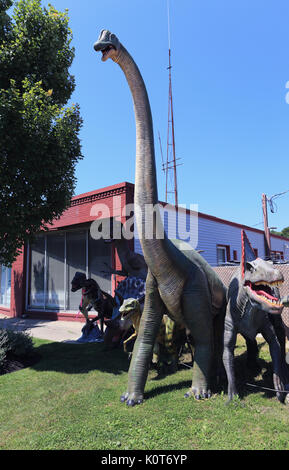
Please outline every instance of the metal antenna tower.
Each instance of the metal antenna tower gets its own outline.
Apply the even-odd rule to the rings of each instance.
[[[169,52],[169,63],[168,67],[169,73],[169,85],[168,108],[168,118],[167,141],[167,153],[166,164],[163,163],[163,169],[165,173],[166,181],[166,202],[168,202],[168,195],[173,193],[174,197],[174,203],[177,207],[178,203],[177,171],[176,168],[178,165],[176,164],[176,160],[175,149],[174,120],[173,109],[172,87],[171,74],[172,65],[171,64],[171,56],[170,33],[170,25],[169,4],[169,0],[167,0],[168,18],[168,30]]]

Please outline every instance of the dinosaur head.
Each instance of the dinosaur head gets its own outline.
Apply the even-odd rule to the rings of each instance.
[[[283,274],[278,269],[274,269],[272,262],[266,261],[259,258],[250,262],[246,262],[243,282],[244,287],[247,291],[247,294],[252,304],[257,304],[260,309],[270,313],[280,314],[282,312],[283,306],[280,300],[277,288],[284,282]]]
[[[122,318],[128,318],[135,313],[136,313],[140,311],[140,307],[139,302],[137,299],[133,298],[128,298],[123,301],[123,303],[119,309],[119,311],[121,314]]]
[[[94,46],[95,51],[101,51],[102,53],[102,61],[106,61],[109,57],[113,60],[117,59],[120,49],[120,43],[117,37],[109,31],[107,30],[102,30],[98,39],[95,43]]]
[[[86,279],[86,275],[85,274],[80,272],[76,272],[71,282],[71,291],[74,292],[75,292],[81,288],[84,287]]]
[[[282,274],[278,269],[274,269],[272,261],[266,261],[260,258],[257,258],[244,231],[242,229],[242,252],[241,269],[243,286],[252,305],[256,306],[260,309],[269,313],[281,314],[283,307],[279,296],[278,287],[284,282],[284,278]]]

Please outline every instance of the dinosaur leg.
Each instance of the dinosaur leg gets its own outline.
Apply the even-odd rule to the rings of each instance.
[[[210,377],[213,351],[213,321],[211,307],[209,300],[209,296],[206,289],[206,284],[195,281],[187,284],[184,288],[182,299],[182,306],[184,319],[193,339],[194,345],[194,359],[193,372],[192,387],[185,395],[185,397],[193,396],[197,399],[210,397],[211,393],[209,389],[209,381]]]
[[[228,401],[231,401],[233,397],[238,395],[236,385],[235,379],[234,362],[234,349],[236,344],[237,334],[232,322],[230,315],[227,315],[225,319],[224,344],[223,361],[227,376],[228,382]]]
[[[214,314],[213,321],[214,346],[213,360],[212,369],[212,379],[217,387],[224,379],[225,377],[225,371],[222,358],[223,354],[224,340],[224,321],[226,310],[225,304],[222,308],[218,309],[213,307],[212,310]]]
[[[246,342],[247,352],[247,366],[252,369],[256,367],[257,367],[258,361],[259,352],[257,343],[256,339],[253,340],[248,337],[244,335],[242,335],[244,338]]]
[[[132,340],[137,336],[137,332],[134,332],[132,335],[123,342],[123,346],[124,352],[127,352],[127,343],[128,343]]]
[[[164,312],[164,305],[160,297],[155,280],[151,274],[148,274],[146,285],[146,292],[144,308],[141,318],[138,335],[134,346],[133,353],[128,376],[128,391],[121,396],[121,402],[126,402],[128,406],[133,406],[142,403],[143,399],[144,389],[153,352],[153,349]]]
[[[273,380],[274,388],[280,391],[284,391],[287,389],[285,387],[288,376],[284,368],[284,354],[275,333],[274,328],[272,324],[266,324],[262,330],[261,333],[269,345],[270,353],[272,359],[273,373]],[[286,393],[281,393],[277,392],[277,396],[278,400],[282,403],[286,400],[287,402]]]

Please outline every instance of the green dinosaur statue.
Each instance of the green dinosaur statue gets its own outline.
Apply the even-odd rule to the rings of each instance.
[[[228,379],[228,393],[229,401],[238,394],[235,382],[234,359],[234,351],[237,334],[240,333],[251,341],[255,339],[257,333],[261,333],[269,345],[273,368],[273,381],[279,401],[284,402],[286,398],[286,385],[289,381],[289,370],[285,360],[285,332],[282,322],[281,315],[283,308],[289,300],[287,296],[280,300],[278,286],[285,282],[282,273],[273,267],[273,263],[256,257],[244,230],[242,230],[242,258],[240,267],[231,280],[228,291],[228,301],[225,322],[223,359]]]
[[[123,342],[123,347],[125,352],[127,352],[127,344],[137,337],[138,333],[142,310],[141,303],[138,299],[132,298],[126,298],[123,302],[119,309],[121,316],[121,321],[122,321],[121,325],[123,329],[127,329],[127,322],[131,323],[134,329],[133,334]]]
[[[178,369],[180,353],[186,345],[189,347],[191,355],[191,361],[193,361],[193,353],[191,345],[188,340],[185,327],[181,327],[169,317],[165,314],[162,319],[161,325],[154,348],[153,361],[155,362],[159,377],[165,375],[175,373]]]
[[[185,328],[178,328],[178,325],[166,315],[164,314],[154,347],[154,360],[159,376],[164,374],[176,372],[178,367],[179,353],[180,349],[187,341]],[[128,329],[128,322],[132,323],[135,332],[123,342],[124,351],[127,352],[127,344],[137,337],[143,308],[142,299],[129,298],[124,300],[119,310],[121,314],[121,323],[124,329]]]
[[[147,376],[155,342],[164,312],[180,325],[186,325],[194,341],[194,360],[192,386],[185,396],[193,396],[197,399],[211,397],[210,382],[213,356],[220,357],[222,348],[221,344],[225,306],[225,296],[226,290],[219,278],[202,256],[185,243],[168,239],[166,235],[159,238],[157,230],[161,225],[159,213],[152,118],[146,88],[138,68],[133,59],[115,35],[104,29],[94,46],[94,50],[102,52],[102,62],[110,58],[120,66],[125,75],[133,97],[136,126],[136,165],[135,188],[135,218],[144,258],[148,267],[145,302],[144,308],[130,366],[127,391],[122,395],[121,400],[131,406],[142,403]],[[145,237],[146,213],[149,206],[157,209],[152,229],[152,237]],[[214,334],[220,331],[218,349],[214,354]],[[160,224],[157,228],[156,220]]]

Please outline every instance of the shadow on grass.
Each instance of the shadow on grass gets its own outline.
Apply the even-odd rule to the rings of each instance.
[[[191,381],[189,380],[185,380],[187,381],[182,381],[175,384],[158,385],[158,386],[151,390],[147,392],[145,392],[145,399],[150,399],[159,395],[168,393],[173,391],[180,390],[184,390],[184,394],[188,389],[191,385]]]
[[[68,343],[51,342],[39,345],[36,349],[40,356],[40,360],[35,364],[31,366],[34,370],[41,371],[56,371],[70,374],[87,373],[93,370],[119,375],[124,372],[128,372],[129,366],[129,361],[127,356],[121,348],[110,350],[106,350],[103,343],[90,343],[78,344]],[[259,387],[273,388],[272,363],[259,357],[256,364],[253,368],[248,367],[247,360],[247,352],[245,351],[234,358],[237,388],[240,398],[242,399],[249,395],[263,393],[263,396],[269,398],[276,396],[274,391],[263,390]],[[171,384],[162,384],[161,379],[153,389],[145,392],[146,400],[159,395],[168,393],[175,390],[184,390],[184,394],[191,385],[191,380],[183,380],[177,383]],[[212,386],[212,392],[217,394],[222,392],[227,393],[227,382],[225,378],[216,386]],[[265,343],[258,344],[260,350]],[[249,387],[248,383],[252,384],[255,387]]]
[[[38,371],[54,371],[74,374],[81,373],[87,373],[93,370],[98,370],[103,372],[112,373],[117,375],[123,372],[127,372],[129,367],[129,363],[127,355],[120,349],[106,350],[103,343],[86,343],[82,344],[62,343],[57,342],[42,344],[36,348],[37,352],[40,356],[40,360],[31,367]]]
[[[276,392],[268,390],[263,390],[262,387],[267,388],[274,389],[273,378],[273,372],[271,358],[268,362],[262,358],[258,357],[257,362],[250,365],[247,360],[247,351],[235,357],[234,361],[236,378],[236,384],[239,395],[241,399],[252,394],[257,394],[262,393],[263,397],[270,398],[276,396]],[[269,347],[265,341],[258,344],[259,354],[262,347],[264,346]],[[227,390],[227,383],[225,386],[225,394]]]

